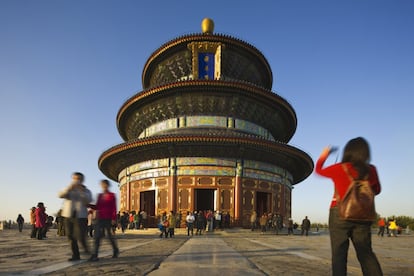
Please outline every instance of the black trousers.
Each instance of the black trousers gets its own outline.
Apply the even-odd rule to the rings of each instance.
[[[118,247],[112,231],[112,220],[108,219],[99,219],[97,222],[94,234],[95,238],[95,242],[94,253],[95,256],[98,256],[101,238],[104,237],[105,233],[106,232],[112,246],[114,254],[118,251]]]
[[[78,240],[80,242],[86,253],[90,253],[89,248],[86,242],[87,230],[87,218],[65,218],[65,232],[68,238],[71,247],[72,253],[72,257],[75,258],[79,258],[80,256],[78,244]]]
[[[35,225],[36,224],[32,224],[31,238],[37,238],[37,229]]]
[[[171,239],[174,235],[174,230],[176,229],[172,228],[169,228],[168,231],[168,233]]]
[[[384,236],[385,226],[381,226],[379,227],[378,236],[384,237],[382,236]]]
[[[45,235],[44,236],[45,230],[47,228],[43,227],[39,227],[37,228],[36,229],[36,237],[37,239],[42,240],[43,239]]]
[[[339,217],[338,209],[334,207],[330,209],[329,222],[329,227],[331,243],[332,257],[332,276],[347,276],[347,260],[349,244],[349,240],[351,240],[354,246],[364,276],[365,275],[373,275],[378,276],[383,275],[380,265],[372,249],[371,240],[371,222],[356,222],[341,220]]]
[[[191,232],[192,237],[193,235],[194,224],[192,223],[187,223],[187,235],[189,236]]]

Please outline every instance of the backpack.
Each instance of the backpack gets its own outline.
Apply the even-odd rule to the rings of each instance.
[[[340,200],[336,191],[337,204],[339,212],[340,218],[344,220],[355,221],[372,221],[376,220],[376,216],[375,205],[374,199],[375,195],[373,191],[367,178],[360,180],[354,179],[350,174],[346,165],[343,163],[343,167],[351,182],[343,198]]]

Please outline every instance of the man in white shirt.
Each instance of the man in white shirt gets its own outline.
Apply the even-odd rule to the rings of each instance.
[[[188,212],[186,217],[187,231],[187,235],[189,236],[191,231],[191,236],[193,236],[193,231],[195,218],[193,214],[191,213],[193,212]]]

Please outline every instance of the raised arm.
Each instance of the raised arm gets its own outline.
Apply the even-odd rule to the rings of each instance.
[[[328,177],[329,175],[329,173],[328,175],[323,167],[326,161],[331,152],[331,147],[329,147],[329,146],[324,148],[317,161],[315,167],[315,172],[320,175]]]

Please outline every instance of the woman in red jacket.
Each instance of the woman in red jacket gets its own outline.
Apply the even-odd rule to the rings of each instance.
[[[45,212],[44,202],[39,202],[35,211],[35,225],[37,233],[36,235],[37,239],[41,240],[44,239],[45,233],[46,222],[47,216]]]
[[[106,231],[112,246],[113,250],[113,258],[117,258],[119,254],[119,250],[115,239],[112,233],[112,226],[116,221],[117,214],[116,205],[116,199],[115,194],[109,191],[110,182],[107,180],[102,180],[101,185],[103,192],[98,195],[97,202],[95,206],[91,206],[96,210],[96,216],[97,222],[95,232],[95,244],[94,253],[89,260],[92,261],[98,261],[98,253],[101,239],[105,231]]]
[[[347,258],[350,239],[354,246],[364,275],[382,275],[382,271],[376,256],[372,250],[371,239],[371,222],[364,221],[358,222],[340,219],[338,211],[336,195],[334,194],[330,207],[329,222],[332,256],[332,271],[333,275],[347,275]],[[354,179],[363,179],[368,178],[369,182],[374,193],[379,195],[381,188],[376,169],[373,165],[369,164],[370,158],[370,152],[368,142],[363,138],[359,137],[349,141],[345,147],[342,162],[324,168],[324,164],[330,154],[337,150],[329,147],[324,149],[316,164],[315,170],[317,174],[333,179],[336,193],[340,199],[344,196],[351,182],[348,175],[343,166],[346,166],[349,173]]]

